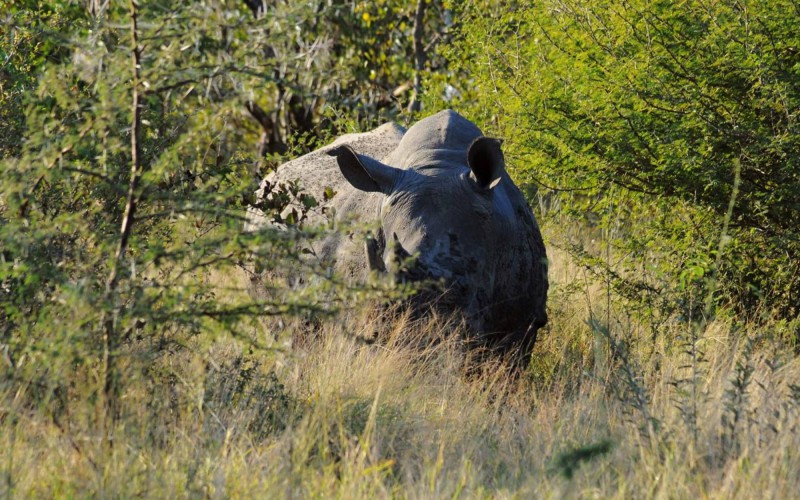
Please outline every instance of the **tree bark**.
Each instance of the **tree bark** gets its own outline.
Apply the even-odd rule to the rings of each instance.
[[[423,43],[424,29],[424,17],[426,4],[426,0],[418,0],[415,17],[414,25],[413,38],[415,58],[415,71],[413,91],[412,97],[407,110],[412,114],[420,111],[421,107],[420,101],[422,72],[424,68],[425,60],[425,52]]]
[[[130,179],[126,197],[125,209],[121,224],[118,244],[105,285],[103,300],[106,309],[103,319],[103,354],[104,438],[112,445],[112,425],[118,417],[118,397],[119,391],[116,359],[119,342],[119,335],[116,329],[117,320],[119,313],[117,295],[119,280],[119,274],[127,249],[129,240],[133,230],[138,199],[138,188],[142,175],[140,134],[141,130],[140,101],[140,73],[141,51],[138,36],[138,6],[135,0],[130,0],[131,61],[133,76],[132,84],[131,153]]]

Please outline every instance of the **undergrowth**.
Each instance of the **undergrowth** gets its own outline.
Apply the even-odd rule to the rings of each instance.
[[[163,351],[139,372],[130,372],[110,448],[92,425],[93,395],[79,385],[84,374],[74,373],[69,392],[48,399],[32,396],[37,387],[4,385],[0,410],[0,489],[5,497],[58,496],[361,497],[690,497],[785,497],[800,487],[800,362],[780,333],[781,323],[754,326],[719,317],[699,328],[677,318],[660,324],[655,344],[645,320],[630,317],[621,304],[607,301],[602,286],[583,280],[583,269],[572,264],[565,253],[552,249],[551,321],[535,348],[530,369],[516,380],[497,364],[470,371],[470,353],[458,344],[458,323],[441,317],[422,319],[400,316],[391,322],[356,310],[324,323],[312,337],[295,335],[295,348],[260,349],[225,337],[192,336],[183,346]],[[291,340],[295,325],[272,326],[274,334]],[[382,335],[380,343],[370,340],[377,330]],[[145,349],[133,342],[127,349]]]

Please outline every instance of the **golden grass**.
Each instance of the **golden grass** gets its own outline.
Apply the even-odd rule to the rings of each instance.
[[[154,359],[147,372],[131,372],[113,447],[107,449],[91,424],[93,408],[88,394],[76,386],[68,403],[69,415],[44,407],[26,407],[24,386],[2,396],[0,423],[0,493],[14,497],[134,496],[157,497],[367,498],[378,497],[437,498],[634,498],[793,498],[800,487],[800,361],[780,340],[773,327],[753,328],[720,319],[702,328],[695,343],[703,357],[687,355],[679,336],[687,336],[693,326],[677,321],[666,322],[652,344],[650,326],[618,309],[611,312],[610,336],[629,350],[614,349],[586,320],[591,316],[604,318],[605,289],[589,283],[563,253],[551,248],[553,279],[551,322],[535,348],[531,370],[517,382],[498,366],[486,366],[480,375],[464,376],[467,354],[454,338],[459,325],[440,317],[417,322],[405,315],[387,323],[357,312],[335,319],[296,350],[254,351],[232,340],[195,340],[193,349]],[[362,338],[382,328],[386,342],[368,343]]]

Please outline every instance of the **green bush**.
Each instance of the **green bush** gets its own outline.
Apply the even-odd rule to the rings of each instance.
[[[631,256],[627,270],[658,267],[672,289],[680,282],[700,294],[713,293],[716,304],[727,304],[744,313],[775,312],[787,318],[797,314],[800,297],[800,133],[797,122],[800,103],[800,13],[790,1],[706,2],[547,0],[540,2],[493,1],[470,3],[459,15],[463,23],[456,42],[445,54],[461,76],[461,104],[476,121],[489,124],[492,132],[504,137],[519,180],[554,194],[568,211],[600,223],[603,228],[620,227],[615,244]],[[658,262],[635,259],[646,251],[659,255]]]
[[[268,300],[252,298],[245,293],[245,268],[254,260],[264,268],[304,267],[308,273],[326,274],[308,262],[298,263],[308,239],[320,233],[315,227],[288,233],[269,228],[246,234],[241,231],[247,206],[259,178],[256,141],[245,109],[263,86],[275,83],[272,71],[276,64],[296,64],[297,54],[288,51],[264,57],[264,47],[286,42],[282,30],[264,30],[265,17],[254,18],[244,4],[235,7],[224,1],[182,5],[156,1],[105,4],[92,14],[75,7],[38,10],[38,4],[14,3],[11,16],[3,19],[2,51],[7,57],[10,87],[3,87],[3,105],[24,106],[24,113],[2,114],[3,148],[0,166],[0,377],[2,388],[15,394],[20,387],[30,403],[54,409],[53,400],[88,402],[97,406],[95,424],[102,427],[123,412],[122,396],[134,377],[149,377],[148,364],[162,352],[190,347],[199,333],[232,336],[263,348],[271,341],[259,319],[279,314],[328,313],[339,307],[345,294],[350,304],[359,297],[355,290],[321,279],[318,286],[295,292],[282,287]],[[290,12],[276,11],[269,14],[280,25],[288,20],[309,19],[315,11],[308,5]],[[285,205],[269,208],[279,215]]]

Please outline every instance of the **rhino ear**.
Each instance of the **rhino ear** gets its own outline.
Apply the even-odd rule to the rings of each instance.
[[[384,164],[368,156],[357,154],[348,144],[329,151],[328,155],[336,157],[338,166],[346,180],[354,187],[359,190],[369,192],[380,192],[387,194],[391,191],[394,184],[401,171],[393,167]]]
[[[468,150],[468,164],[472,172],[472,178],[481,188],[488,189],[492,189],[499,183],[505,169],[504,155],[501,149],[502,140],[485,137],[479,137],[473,141]]]

